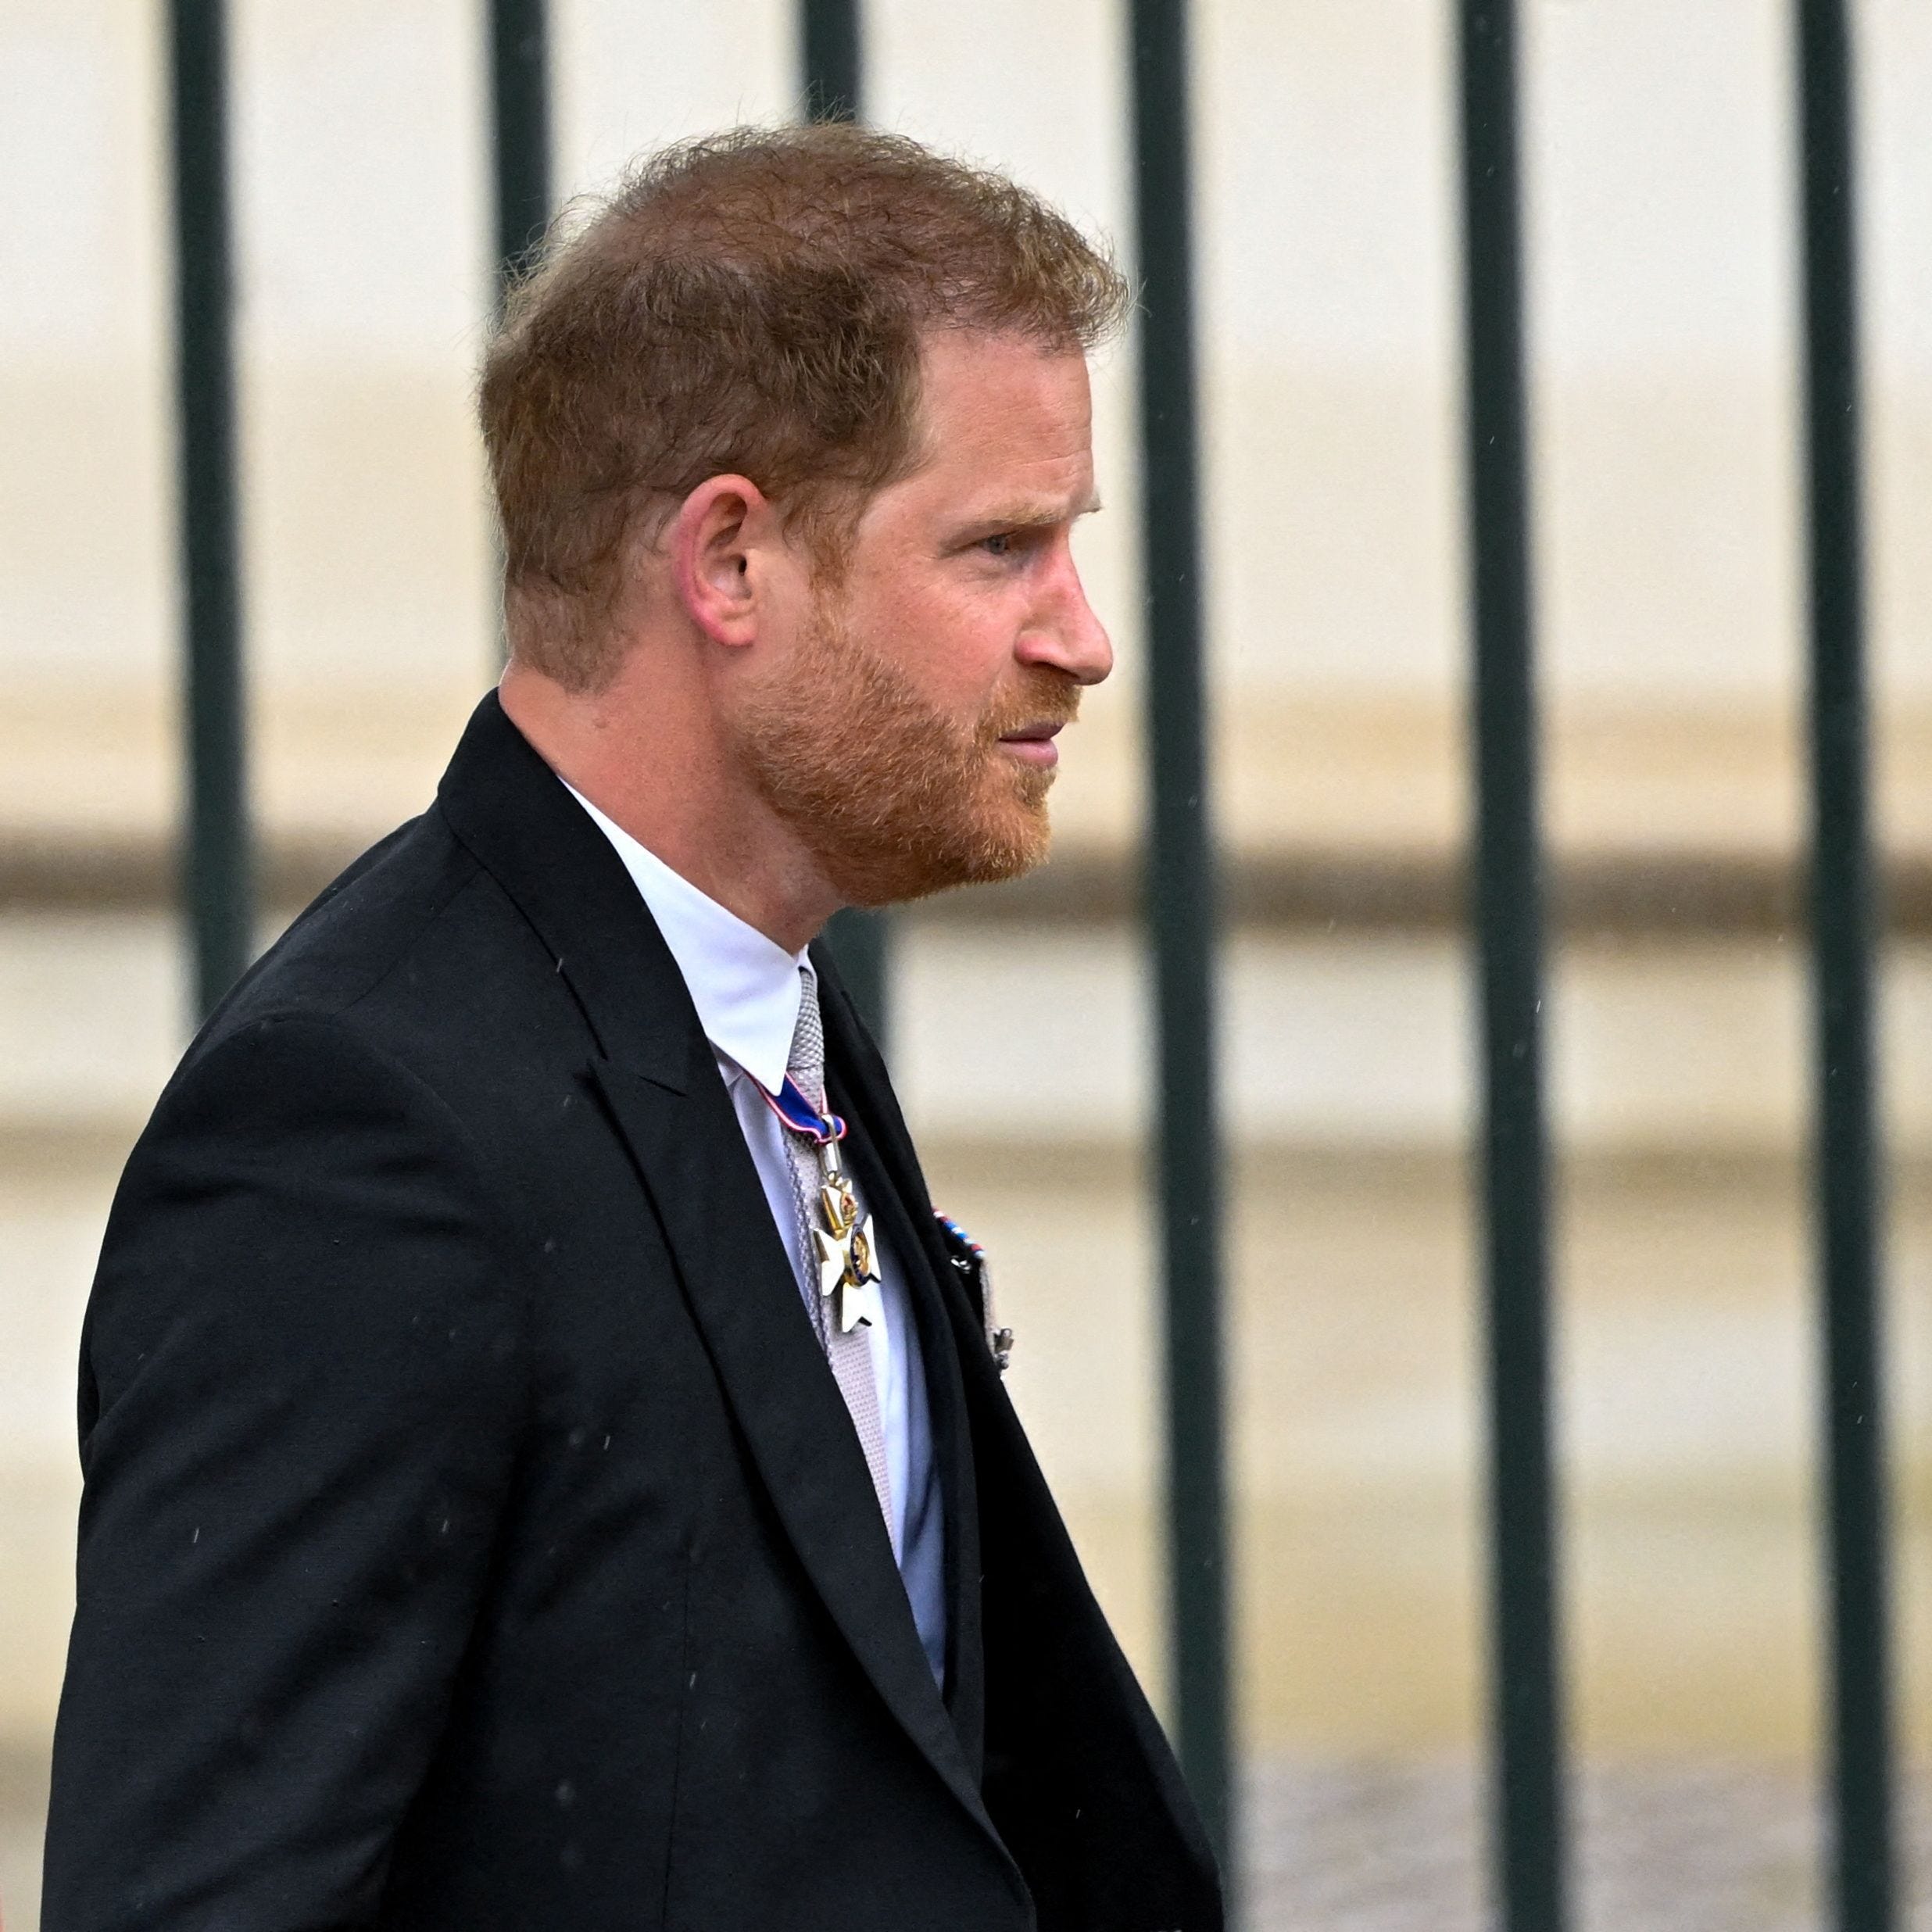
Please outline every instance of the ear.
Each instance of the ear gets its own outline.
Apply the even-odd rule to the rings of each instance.
[[[753,642],[757,631],[757,597],[751,561],[753,549],[768,535],[775,512],[757,485],[742,476],[726,474],[707,479],[686,497],[671,529],[669,546],[674,577],[681,603],[691,621],[712,641],[730,647]]]

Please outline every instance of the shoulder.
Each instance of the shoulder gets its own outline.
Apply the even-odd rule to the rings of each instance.
[[[585,1043],[580,1016],[555,971],[555,961],[500,885],[453,834],[434,808],[364,854],[302,912],[229,994],[188,1048],[164,1099],[163,1109],[199,1091],[249,1085],[273,1100],[272,1082],[299,1075],[302,1089],[315,1092],[384,1083],[399,1091],[414,1086],[466,1111],[464,1094],[524,1050],[580,1058]]]
[[[413,957],[450,942],[466,900],[492,896],[487,877],[434,810],[403,825],[355,860],[298,916],[227,996],[195,1043],[195,1050],[214,1045],[268,1011],[339,1012],[364,1002]]]
[[[460,1086],[448,1070],[461,1061],[448,1042],[463,1033],[474,995],[514,970],[518,926],[492,882],[432,813],[402,828],[355,863],[308,907],[224,1000],[185,1051],[133,1151],[122,1186],[122,1199],[194,1199],[199,1186],[245,1185],[277,1193],[370,1166],[435,1168],[451,1186],[491,1197]]]
[[[495,1375],[493,1365],[518,1347],[537,1262],[499,1171],[450,1100],[349,1011],[307,1006],[252,1010],[198,1043],[169,1085],[128,1158],[104,1233],[84,1336],[84,1419],[143,1378],[162,1386],[160,1368],[195,1354],[252,1376],[275,1363],[415,1359],[421,1334],[449,1339],[449,1373]]]

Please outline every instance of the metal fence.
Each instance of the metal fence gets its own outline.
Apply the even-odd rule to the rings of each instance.
[[[1483,1079],[1479,1208],[1486,1231],[1494,1872],[1498,1910],[1510,1932],[1558,1932],[1566,1921],[1560,1544],[1554,1520],[1540,832],[1513,0],[1458,0],[1472,640],[1473,846],[1467,873],[1470,924],[1479,963]],[[1810,904],[1816,1032],[1813,1165],[1826,1465],[1834,1922],[1842,1932],[1884,1932],[1895,1923],[1872,983],[1876,916],[1866,781],[1852,52],[1845,0],[1794,0],[1799,95],[1809,586]],[[1129,0],[1150,664],[1147,742],[1151,807],[1143,911],[1158,997],[1157,1111],[1163,1282],[1172,1715],[1182,1765],[1232,1869],[1236,1842],[1229,1693],[1220,1160],[1215,1085],[1215,846],[1209,821],[1190,206],[1186,0]],[[182,874],[205,1011],[242,971],[254,928],[237,528],[224,10],[221,0],[171,0],[188,815]],[[496,249],[508,276],[540,233],[551,206],[544,0],[494,0],[481,27],[491,58]],[[857,0],[801,0],[802,94],[809,113],[850,116],[864,98]],[[836,935],[869,1011],[883,1024],[883,925],[844,918]]]

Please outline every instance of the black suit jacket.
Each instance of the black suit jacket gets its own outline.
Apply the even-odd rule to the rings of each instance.
[[[131,1157],[111,1216],[84,1334],[78,1605],[55,1745],[45,1932],[314,1932],[346,1927],[510,1932],[1054,1928],[1209,1932],[1222,1922],[1212,1862],[1164,1741],[1093,1600],[948,1258],[882,1064],[822,960],[832,1103],[853,1121],[852,1164],[905,1269],[920,1329],[946,1509],[950,1657],[943,1696],[923,1655],[860,1451],[682,980],[621,861],[491,698],[479,707],[431,809],[359,860],[252,972],[193,1043]]]

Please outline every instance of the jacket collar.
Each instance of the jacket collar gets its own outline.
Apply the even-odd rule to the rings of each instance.
[[[787,1070],[801,999],[800,965],[805,955],[792,953],[696,886],[567,783],[567,789],[608,840],[636,886],[679,968],[705,1032],[714,1048],[741,1068],[769,1094],[778,1092]]]
[[[494,690],[474,710],[438,788],[438,806],[457,838],[503,889],[533,928],[578,1002],[603,1057],[676,1092],[685,1092],[695,1065],[714,1079],[701,1029],[675,962],[611,845],[506,716]]]

